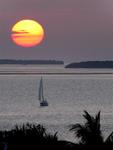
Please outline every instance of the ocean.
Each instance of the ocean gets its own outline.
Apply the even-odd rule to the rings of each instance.
[[[77,141],[73,134],[69,130],[69,125],[77,123],[84,123],[84,119],[83,116],[84,110],[87,110],[91,115],[95,115],[99,111],[101,111],[101,119],[102,131],[105,138],[113,131],[113,74],[106,73],[104,69],[101,74],[97,74],[93,73],[89,74],[83,74],[83,72],[78,74],[65,74],[67,73],[59,74],[17,74],[1,74],[0,77],[0,130],[7,130],[13,128],[15,124],[22,124],[27,122],[34,123],[43,124],[47,128],[48,132],[54,133],[58,131],[58,135],[59,139],[63,139],[73,141]],[[43,79],[44,87],[44,94],[49,103],[49,107],[40,107],[38,97],[39,82],[42,75]]]

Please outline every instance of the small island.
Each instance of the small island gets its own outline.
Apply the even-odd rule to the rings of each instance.
[[[109,68],[113,68],[113,61],[86,61],[84,62],[74,62],[69,64],[64,67],[67,68],[96,68],[94,69],[99,68],[105,68],[105,69]]]

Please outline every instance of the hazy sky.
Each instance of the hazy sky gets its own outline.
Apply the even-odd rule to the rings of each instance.
[[[11,58],[16,59],[55,59],[64,60],[65,62],[69,62],[85,60],[113,60],[113,0],[0,0],[0,58],[3,59]],[[43,42],[39,45],[31,48],[23,48],[14,44],[11,39],[11,29],[14,24],[21,19],[33,19],[39,21],[45,28],[45,38]]]

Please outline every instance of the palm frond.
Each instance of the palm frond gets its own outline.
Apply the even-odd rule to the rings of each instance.
[[[73,131],[76,136],[76,137],[80,138],[82,134],[83,136],[83,133],[86,133],[86,127],[85,129],[84,125],[78,124],[73,124],[75,125],[71,125],[70,131]]]
[[[84,111],[83,117],[86,119],[86,124],[90,124],[94,122],[94,117],[90,115],[87,111]]]
[[[98,142],[102,143],[103,141],[103,139],[100,128],[100,110],[97,115],[94,116],[96,117],[91,116],[87,111],[84,111],[83,117],[86,119],[85,125],[84,123],[83,125],[78,123],[73,125],[71,125],[70,130],[70,131],[74,131],[75,136],[81,139],[81,143],[100,143]]]
[[[100,130],[100,110],[97,115],[95,117],[95,121],[97,128],[97,130]]]

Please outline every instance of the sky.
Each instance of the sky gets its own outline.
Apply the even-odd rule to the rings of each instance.
[[[113,60],[113,0],[0,0],[0,59],[53,59],[62,60],[65,62],[75,62],[93,60]],[[14,24],[23,19],[32,19],[37,21],[42,24],[45,30],[45,38],[41,44],[34,47],[26,48],[18,46],[12,41],[11,36],[11,29]]]

